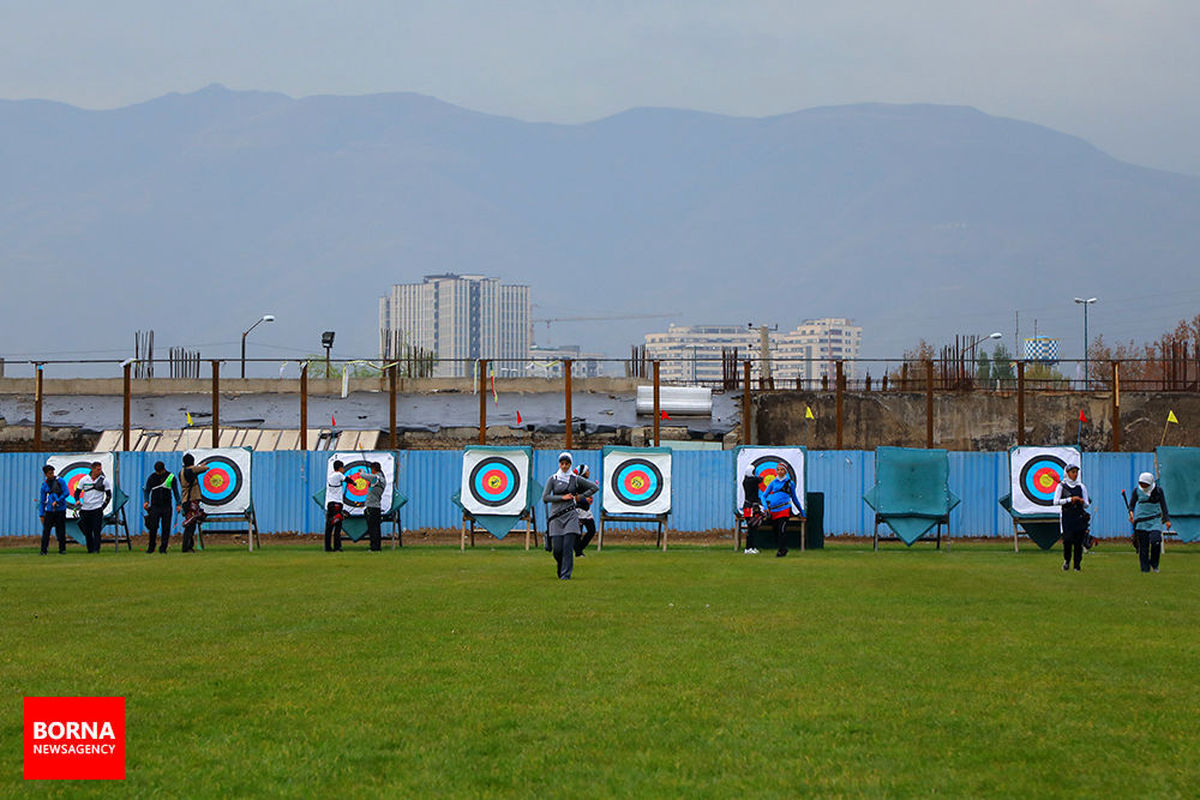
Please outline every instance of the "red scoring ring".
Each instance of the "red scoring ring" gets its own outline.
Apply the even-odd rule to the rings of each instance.
[[[625,489],[634,495],[642,494],[645,490],[652,482],[649,475],[644,472],[639,472],[633,471],[625,475],[624,484]],[[643,482],[643,486],[635,486],[634,482],[640,478]]]
[[[1034,476],[1034,484],[1040,489],[1047,492],[1053,492],[1060,480],[1056,471],[1052,468],[1048,467],[1044,467],[1036,472]]]
[[[214,493],[219,493],[225,490],[232,479],[227,470],[222,467],[217,467],[206,470],[203,474],[203,484],[205,488]]]
[[[503,470],[495,469],[490,469],[481,476],[481,485],[487,489],[490,493],[502,495],[507,489],[508,485],[508,477]]]

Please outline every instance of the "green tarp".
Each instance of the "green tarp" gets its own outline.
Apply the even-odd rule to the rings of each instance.
[[[1200,540],[1200,448],[1188,447],[1158,447],[1156,451],[1159,481],[1164,493],[1173,529],[1182,541],[1189,542]]]
[[[1021,515],[1014,512],[1010,493],[1000,498],[999,503],[1016,521],[1029,538],[1042,550],[1050,550],[1061,536],[1060,518],[1056,515]]]
[[[910,545],[936,526],[939,521],[946,521],[950,512],[961,500],[948,489],[949,463],[947,451],[889,447],[881,447],[876,450],[875,485],[863,496],[864,500],[906,545]]]

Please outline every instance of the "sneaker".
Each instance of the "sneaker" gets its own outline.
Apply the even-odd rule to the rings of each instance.
[[[1160,571],[1158,567],[1153,567],[1152,570],[1153,573],[1159,573],[1159,571]]]
[[[1063,571],[1068,571],[1070,568],[1070,564],[1068,561],[1064,561],[1062,568]]]
[[[744,552],[746,553],[744,554],[758,554],[759,551],[755,548],[746,548]]]
[[[1078,566],[1073,567],[1074,571],[1079,572],[1081,571],[1081,568]]]

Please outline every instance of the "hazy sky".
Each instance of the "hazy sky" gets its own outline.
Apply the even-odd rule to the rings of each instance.
[[[911,0],[819,2],[708,2],[704,0],[508,0],[494,2],[375,0],[211,0],[202,4],[154,0],[33,0],[0,3],[0,98],[53,98],[88,108],[116,107],[217,82],[236,89],[278,90],[293,95],[416,91],[473,109],[533,120],[578,122],[639,106],[672,106],[757,117],[820,105],[872,101],[968,104],[989,113],[1030,120],[1085,138],[1115,156],[1144,165],[1200,174],[1200,45],[1200,0]]]

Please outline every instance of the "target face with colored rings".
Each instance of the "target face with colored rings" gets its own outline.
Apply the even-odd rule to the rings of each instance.
[[[82,478],[90,474],[91,462],[77,461],[64,466],[60,471],[56,472],[56,476],[64,481],[68,492],[67,505],[68,510],[75,510],[78,504],[74,495],[77,485]]]
[[[612,476],[610,486],[615,495],[621,502],[631,506],[643,506],[654,502],[663,491],[663,477],[658,467],[649,461],[641,458],[634,458],[621,463]]]
[[[768,456],[763,456],[753,461],[752,466],[755,474],[759,480],[759,490],[763,492],[771,482],[778,477],[777,470],[777,466],[780,462],[787,464],[787,461],[778,457]],[[789,470],[788,475],[794,478],[793,469],[789,464]]]
[[[1052,507],[1055,490],[1065,474],[1065,464],[1062,459],[1051,455],[1041,455],[1032,459],[1022,467],[1019,478],[1019,482],[1022,492],[1029,501],[1039,506]]]
[[[498,507],[506,505],[516,498],[521,488],[520,474],[513,462],[504,457],[488,457],[479,461],[470,472],[468,486],[477,501],[487,506]]]
[[[203,459],[198,463],[209,468],[202,473],[200,482],[201,502],[209,506],[220,506],[230,503],[240,493],[244,479],[240,468],[230,459],[224,456],[214,455]]]
[[[354,508],[360,508],[365,507],[369,487],[370,465],[368,461],[358,460],[347,464],[344,469],[345,481],[343,491],[343,505]]]

